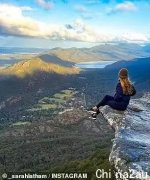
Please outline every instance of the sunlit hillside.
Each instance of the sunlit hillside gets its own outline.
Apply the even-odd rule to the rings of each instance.
[[[25,60],[27,61],[22,61],[6,68],[0,70],[0,74],[5,75],[15,75],[19,77],[25,77],[27,75],[32,75],[34,73],[39,71],[44,72],[62,74],[78,74],[80,71],[80,69],[75,67],[66,67],[59,65],[51,63],[48,63],[43,61],[39,58],[33,58],[35,59]]]

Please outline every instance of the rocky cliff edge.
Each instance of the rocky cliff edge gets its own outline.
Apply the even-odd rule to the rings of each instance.
[[[120,173],[115,179],[143,179],[150,180],[150,95],[145,95],[143,98],[131,100],[130,104],[127,110],[123,112],[114,110],[107,106],[103,107],[101,111],[104,117],[115,131],[115,137],[113,141],[113,146],[109,158],[110,162],[114,167],[116,171]]]

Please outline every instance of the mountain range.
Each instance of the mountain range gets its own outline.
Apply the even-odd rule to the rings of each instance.
[[[150,55],[150,45],[143,46],[136,44],[120,43],[118,44],[104,44],[92,47],[93,48],[70,48],[66,49],[60,48],[55,48],[47,51],[47,53],[57,57],[66,61],[70,61],[75,63],[93,61],[112,61],[127,60],[131,60],[135,58],[144,57],[149,57]]]
[[[14,75],[20,77],[24,77],[27,75],[31,75],[35,73],[35,72],[39,72],[54,73],[62,75],[69,74],[76,74],[80,73],[81,69],[74,67],[77,62],[85,61],[102,60],[102,61],[113,60],[118,61],[112,65],[108,65],[105,69],[109,71],[112,70],[117,70],[122,67],[127,67],[133,71],[135,76],[137,74],[138,79],[140,78],[138,75],[139,71],[142,72],[141,76],[146,78],[145,72],[148,73],[146,69],[149,68],[150,44],[143,46],[137,44],[133,44],[121,43],[119,44],[106,44],[97,46],[90,48],[69,48],[71,49],[53,48],[55,49],[45,51],[29,59],[20,61],[9,66],[5,68],[0,69],[0,75]],[[11,61],[10,59],[6,61]]]
[[[9,48],[0,48],[0,66],[3,67],[16,63],[19,61],[25,60],[37,57],[44,61],[53,63],[64,66],[68,66],[73,65],[76,63],[82,62],[99,61],[111,61],[130,60],[142,57],[150,57],[150,44],[143,45],[127,43],[116,43],[114,44],[100,44],[100,45],[89,48],[74,48],[76,47],[68,48],[55,48],[51,49],[27,48],[19,48],[15,47]]]

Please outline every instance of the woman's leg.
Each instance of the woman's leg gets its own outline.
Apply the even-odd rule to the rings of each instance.
[[[99,104],[98,103],[96,107],[99,108],[101,106],[109,105],[108,104],[109,101],[114,101],[114,97],[107,95],[106,95]]]
[[[122,104],[122,103],[114,101],[113,99],[112,101],[108,101],[107,104],[107,105],[116,110],[118,110],[122,111],[126,110],[127,107]]]
[[[94,109],[95,113],[92,114],[92,117],[96,119],[96,117],[100,112],[99,107],[102,106],[108,105],[109,106],[114,109],[123,111],[123,110],[127,109],[125,107],[121,105],[121,103],[115,101],[114,97],[107,95],[106,95],[99,104],[98,103],[96,107],[98,108],[95,110]]]

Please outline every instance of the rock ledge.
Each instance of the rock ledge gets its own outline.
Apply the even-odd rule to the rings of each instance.
[[[137,99],[131,100],[131,102],[127,110],[124,112],[114,110],[107,106],[103,107],[101,111],[104,117],[112,127],[115,131],[115,137],[113,141],[113,145],[112,150],[109,157],[110,162],[115,168],[117,172],[121,172],[123,174],[127,172],[129,174],[131,173],[132,176],[134,176],[134,179],[143,179],[150,180],[150,96],[146,96],[139,99]],[[124,176],[115,179],[129,179],[125,174]]]

